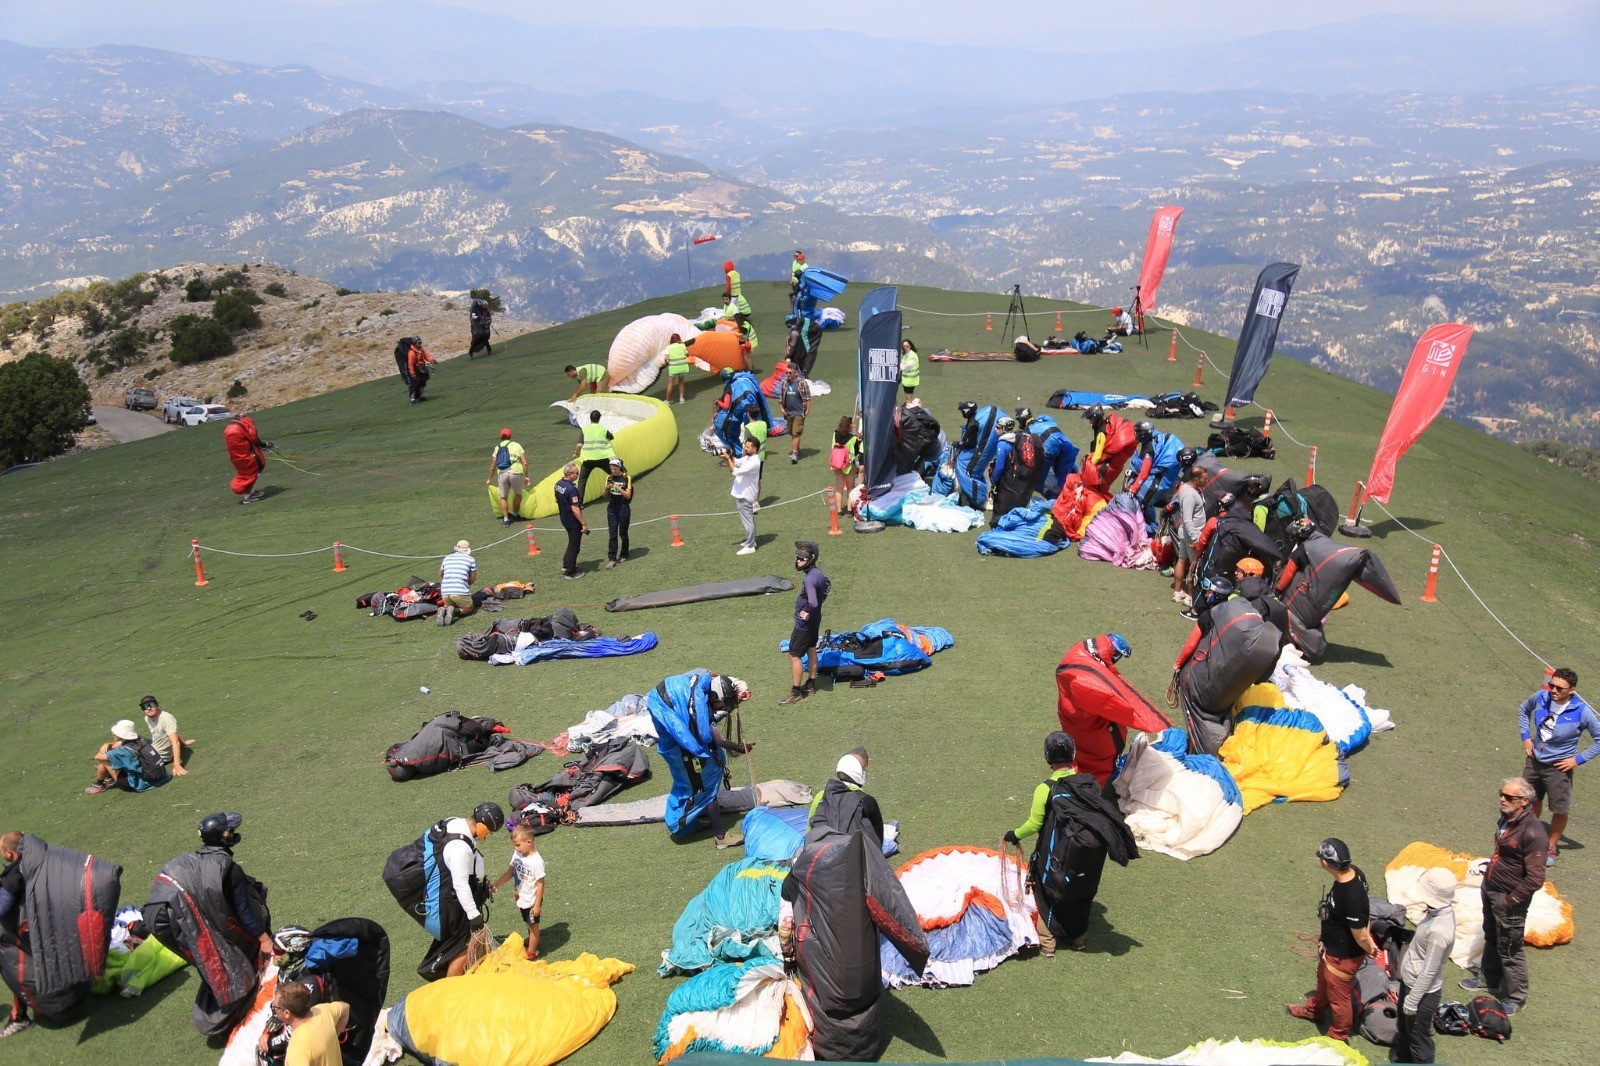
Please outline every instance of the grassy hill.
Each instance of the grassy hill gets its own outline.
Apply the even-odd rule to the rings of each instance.
[[[455,630],[369,618],[354,599],[436,566],[345,551],[348,573],[333,574],[328,554],[258,559],[344,543],[396,555],[439,556],[460,536],[482,546],[500,537],[481,486],[497,428],[513,426],[540,474],[570,455],[576,436],[546,405],[571,393],[562,365],[603,357],[616,329],[639,314],[704,307],[709,289],[566,324],[504,344],[491,359],[442,365],[421,408],[410,408],[397,381],[380,380],[259,413],[258,425],[298,466],[270,465],[262,504],[237,507],[218,427],[202,427],[51,463],[0,480],[0,535],[20,583],[0,626],[5,711],[0,806],[7,823],[123,863],[125,900],[140,903],[161,864],[195,845],[194,824],[213,809],[246,813],[240,862],[270,885],[275,924],[366,914],[385,923],[395,944],[391,1000],[412,987],[427,937],[397,910],[378,878],[385,856],[429,823],[560,769],[549,754],[505,776],[480,769],[394,785],[378,765],[384,749],[445,708],[500,717],[520,736],[548,736],[667,675],[702,665],[747,678],[756,694],[744,717],[759,775],[822,782],[843,750],[863,742],[873,751],[871,786],[910,854],[949,843],[990,844],[1022,819],[1055,715],[1054,664],[1073,640],[1115,629],[1131,639],[1130,679],[1158,699],[1186,630],[1160,578],[1081,561],[981,559],[966,536],[892,531],[831,539],[819,500],[778,505],[827,485],[825,428],[849,409],[854,374],[850,334],[827,337],[817,372],[838,387],[818,403],[800,466],[774,455],[757,556],[736,559],[734,517],[683,519],[684,548],[670,549],[667,525],[642,518],[730,510],[725,472],[692,446],[718,384],[698,377],[680,414],[680,449],[637,483],[634,562],[571,584],[558,580],[554,534],[532,560],[519,539],[477,552],[484,580],[534,579],[541,589],[516,615],[571,602],[609,634],[657,630],[662,646],[640,657],[498,670],[455,657]],[[1312,1033],[1281,1010],[1312,984],[1313,963],[1292,954],[1327,884],[1311,852],[1322,836],[1341,835],[1379,887],[1383,864],[1412,839],[1482,854],[1492,838],[1497,780],[1521,767],[1514,708],[1540,681],[1540,669],[1447,571],[1434,606],[1418,603],[1429,545],[1379,514],[1373,541],[1405,596],[1397,608],[1360,593],[1329,624],[1333,651],[1318,677],[1362,686],[1399,724],[1349,761],[1353,784],[1337,803],[1273,806],[1251,815],[1222,851],[1185,864],[1155,854],[1106,874],[1087,954],[1005,964],[967,990],[911,991],[891,996],[885,1061],[1170,1052],[1210,1035],[1296,1039]],[[1594,561],[1600,485],[1454,423],[1440,422],[1401,463],[1393,511],[1423,538],[1438,539],[1505,623],[1551,662],[1574,664],[1592,691],[1600,641],[1600,583]],[[680,909],[725,861],[704,838],[678,846],[658,827],[559,831],[541,841],[549,865],[544,944],[553,956],[616,955],[640,967],[618,985],[618,1016],[573,1063],[643,1062],[671,982],[652,973]],[[948,627],[958,642],[927,671],[866,691],[841,689],[784,709],[789,600],[779,596],[611,616],[597,605],[625,593],[790,569],[790,540],[819,538],[833,587],[826,624],[843,629],[884,617]],[[1592,921],[1600,905],[1592,858],[1598,778],[1581,772],[1570,847],[1551,877],[1575,907],[1579,940],[1531,959],[1533,1009],[1517,1018],[1517,1060],[1576,1063],[1588,1048],[1577,1019],[1594,1010]],[[941,419],[962,399],[1040,407],[1053,389],[1166,390],[1192,382],[1192,354],[1169,364],[1162,335],[1148,352],[1014,364],[926,364],[920,392]],[[1296,438],[1318,445],[1320,478],[1343,500],[1369,463],[1389,397],[1311,367],[1278,359],[1259,394]],[[117,1054],[135,1033],[173,1064],[216,1061],[189,1025],[192,972],[134,1000],[96,1000],[86,1021],[9,1041],[8,1063],[82,1062]],[[94,749],[151,691],[199,743],[189,776],[147,795],[82,795]],[[907,328],[923,351],[984,346],[981,320],[907,312]],[[1005,310],[997,297],[902,288],[902,305],[947,314]],[[780,338],[781,286],[749,283],[762,337]],[[1506,1052],[1464,1038],[1444,1044],[1440,1058],[1457,1063],[1500,1061]],[[187,554],[192,538],[241,555],[206,555],[210,586],[197,589]],[[1305,456],[1282,435],[1273,478],[1304,475]],[[1229,341],[1192,335],[1225,368]],[[519,919],[501,903],[490,925],[507,934]],[[659,773],[627,798],[665,791],[666,773]],[[492,868],[510,855],[500,837],[485,849]],[[597,534],[583,549],[588,569],[604,551]],[[1165,426],[1203,442],[1201,423]],[[1062,427],[1081,440],[1083,423],[1068,413]]]

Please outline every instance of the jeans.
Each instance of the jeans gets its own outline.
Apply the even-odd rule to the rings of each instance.
[[[1399,1030],[1390,1054],[1390,1061],[1398,1063],[1427,1064],[1435,1062],[1434,1037],[1434,1019],[1441,997],[1441,992],[1431,992],[1422,996],[1415,1015],[1404,1014],[1403,1005],[1411,990],[1401,983],[1398,1000],[1403,1008],[1398,1018]]]
[[[757,548],[756,539],[757,534],[754,507],[754,501],[742,499],[735,499],[740,519],[744,529],[744,539],[741,546],[753,549]]]
[[[1323,955],[1318,960],[1317,982],[1315,992],[1306,1000],[1305,1007],[1319,1015],[1326,1010],[1332,1015],[1326,1035],[1333,1040],[1348,1041],[1354,1020],[1351,984],[1355,973],[1362,961],[1361,955],[1346,960]]]
[[[563,560],[563,573],[569,575],[577,572],[577,562],[579,550],[582,542],[583,532],[581,528],[566,527],[567,544]]]
[[[1528,974],[1524,949],[1524,931],[1529,903],[1511,909],[1506,906],[1504,892],[1484,888],[1482,892],[1483,930],[1485,941],[1480,973],[1486,986],[1500,989],[1502,999],[1521,1006],[1526,1002],[1528,991]]]
[[[619,559],[626,560],[629,555],[629,528],[631,520],[631,505],[627,503],[609,505],[607,514],[609,535],[608,544],[608,559],[615,561]]]

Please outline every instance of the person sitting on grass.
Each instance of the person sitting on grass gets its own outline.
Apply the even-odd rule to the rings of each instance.
[[[564,369],[564,373],[578,382],[578,386],[566,402],[574,402],[586,389],[590,394],[610,390],[611,384],[610,376],[605,366],[593,363],[574,366],[569,364]]]
[[[112,740],[101,746],[94,757],[96,781],[85,790],[86,794],[97,794],[115,787],[132,792],[143,792],[167,783],[171,778],[158,751],[149,740],[140,738],[133,721],[124,719],[111,726]]]
[[[173,715],[162,710],[156,697],[147,694],[140,700],[140,707],[150,734],[151,742],[173,776],[185,776],[188,772],[183,765],[186,749],[192,746],[193,741],[178,734],[178,725]]]
[[[514,849],[508,868],[490,887],[491,895],[511,879],[515,886],[515,901],[527,927],[525,957],[530,961],[537,961],[546,870],[544,859],[537,851],[535,834],[530,826],[519,824],[512,829],[510,836]]]

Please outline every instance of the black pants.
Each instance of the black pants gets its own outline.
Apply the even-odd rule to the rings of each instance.
[[[1441,998],[1440,991],[1422,995],[1415,1015],[1408,1015],[1402,1010],[1398,1018],[1398,1034],[1390,1054],[1390,1062],[1403,1063],[1429,1064],[1435,1061],[1433,1021]],[[1410,991],[1402,982],[1399,991],[1399,1001],[1402,1007]]]
[[[583,532],[580,528],[566,527],[567,545],[563,560],[563,573],[568,575],[577,573],[577,562],[579,550],[582,542]]]
[[[1528,972],[1524,947],[1524,933],[1529,903],[1525,902],[1518,907],[1508,908],[1505,902],[1506,893],[1485,887],[1482,892],[1483,931],[1485,942],[1480,968],[1481,977],[1488,987],[1500,989],[1502,999],[1521,1007],[1528,998]]]
[[[586,495],[586,489],[591,473],[598,471],[605,475],[609,474],[610,457],[602,459],[585,460],[581,463],[580,472],[576,483],[580,500]]]
[[[609,534],[608,545],[608,559],[615,561],[619,559],[626,560],[629,555],[629,528],[631,520],[631,505],[626,502],[609,504],[607,513]]]

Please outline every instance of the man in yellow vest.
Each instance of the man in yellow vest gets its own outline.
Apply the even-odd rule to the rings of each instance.
[[[666,351],[666,360],[667,382],[665,403],[671,404],[675,385],[678,396],[677,403],[682,405],[686,398],[686,381],[689,369],[688,350],[679,334],[673,333]]]
[[[607,368],[600,364],[567,365],[564,369],[565,375],[578,381],[578,387],[568,399],[568,403],[574,401],[586,390],[592,394],[597,392],[610,390],[611,382]]]
[[[790,297],[792,302],[799,289],[801,275],[807,267],[805,252],[796,249],[791,266]]]
[[[727,260],[723,265],[725,273],[725,299],[735,301],[742,300],[742,277],[732,260]]]
[[[586,424],[581,425],[582,438],[574,454],[582,462],[577,483],[580,500],[583,496],[591,473],[598,471],[608,474],[610,461],[616,454],[612,445],[613,436],[601,423],[601,411],[591,410]]]

